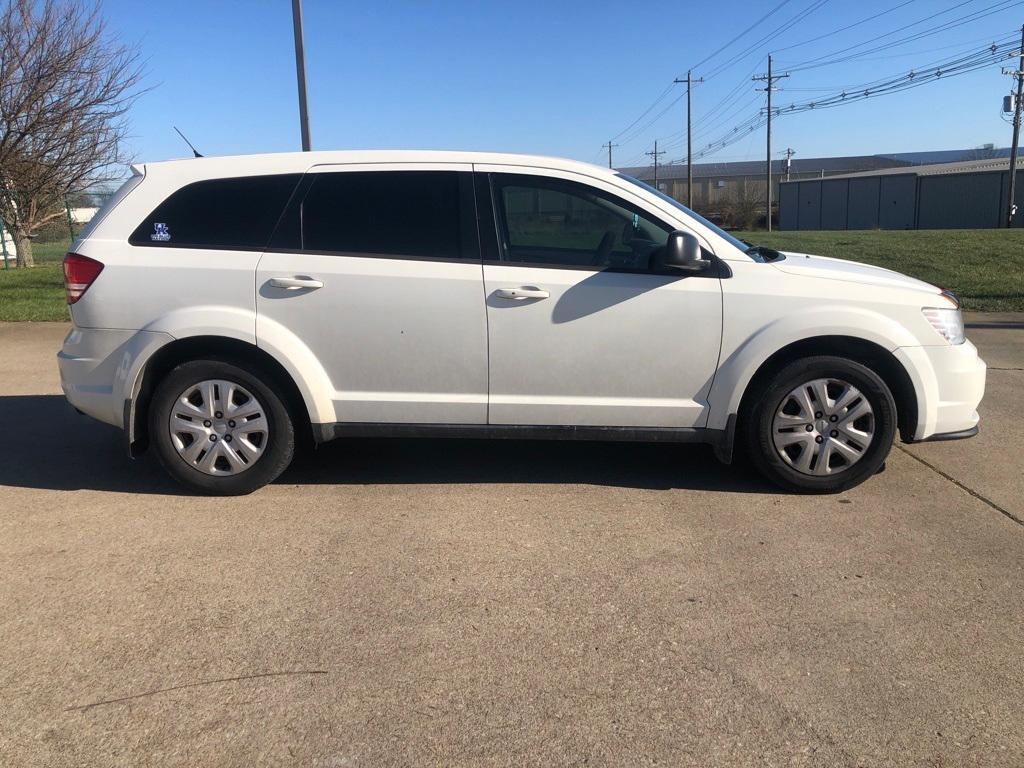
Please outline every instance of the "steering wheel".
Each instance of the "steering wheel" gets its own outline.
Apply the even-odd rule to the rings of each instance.
[[[593,266],[602,266],[607,264],[613,247],[615,243],[615,235],[610,231],[606,231],[601,240],[596,250],[592,263]]]

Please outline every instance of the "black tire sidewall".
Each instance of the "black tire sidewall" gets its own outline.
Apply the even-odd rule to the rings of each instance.
[[[841,357],[817,356],[798,360],[785,366],[769,380],[746,420],[746,443],[750,459],[762,474],[776,484],[788,490],[804,493],[837,493],[852,488],[878,472],[890,451],[896,434],[897,416],[895,401],[888,387],[879,375],[863,364]],[[832,476],[820,477],[805,475],[790,467],[778,454],[772,438],[772,426],[775,413],[785,396],[802,382],[829,377],[847,381],[861,391],[871,404],[875,417],[875,436],[865,455],[849,469]]]
[[[272,379],[261,372],[233,361],[213,360],[195,360],[178,365],[161,380],[155,389],[149,410],[149,435],[161,464],[174,479],[198,493],[214,495],[241,495],[250,493],[276,479],[288,466],[294,453],[294,427],[288,409],[272,389]],[[235,475],[219,476],[208,475],[188,465],[178,454],[173,444],[167,427],[175,399],[190,386],[207,379],[220,379],[236,383],[246,388],[263,404],[269,431],[268,445],[253,466]]]

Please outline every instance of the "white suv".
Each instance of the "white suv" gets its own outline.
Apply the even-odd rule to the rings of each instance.
[[[933,286],[891,271],[852,262],[776,251],[743,243],[649,186],[611,170],[560,159],[499,154],[388,151],[302,153],[184,160],[141,165],[74,245],[64,264],[73,327],[58,357],[64,393],[78,410],[123,429],[132,456],[151,444],[171,476],[196,490],[216,494],[248,493],[275,479],[289,464],[297,440],[371,435],[599,439],[709,443],[727,463],[737,440],[766,477],[792,491],[834,492],[850,488],[879,470],[898,431],[904,441],[951,439],[975,435],[986,367],[965,337],[957,299]]]

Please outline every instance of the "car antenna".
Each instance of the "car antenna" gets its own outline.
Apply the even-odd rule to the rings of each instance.
[[[201,158],[204,156],[199,153],[187,138],[176,126],[172,126],[174,129],[190,148],[196,158]]]

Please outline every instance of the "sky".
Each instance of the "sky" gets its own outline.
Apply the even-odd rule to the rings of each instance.
[[[775,104],[787,104],[914,69],[1017,35],[1024,21],[1024,0],[762,0],[636,0],[632,3],[570,0],[400,1],[303,0],[311,132],[314,149],[412,148],[485,150],[547,154],[606,164],[604,144],[616,135],[615,166],[642,164],[655,139],[670,149],[661,162],[685,158],[681,134],[685,118],[683,88],[671,82],[691,68],[708,79],[693,88],[693,121],[732,93],[721,110],[695,128],[695,150],[758,112],[764,97],[750,77],[764,72],[767,54],[774,52],[776,74],[796,70],[778,84]],[[148,89],[131,111],[131,150],[140,162],[180,157],[190,154],[171,126],[178,126],[204,155],[292,151],[300,147],[290,0],[177,0],[173,3],[105,0],[102,7],[112,35],[141,48]],[[775,155],[791,146],[799,158],[1010,145],[1011,127],[999,110],[1012,82],[994,65],[976,72],[834,109],[779,116],[773,126]],[[763,127],[705,160],[763,159],[765,153]],[[954,23],[948,30],[871,53],[865,51],[946,22]],[[802,61],[848,57],[853,52],[859,57],[810,69],[799,68]],[[667,90],[667,94],[639,123],[623,131]],[[993,12],[960,24],[957,17]],[[751,30],[723,50],[718,50],[752,26]]]

